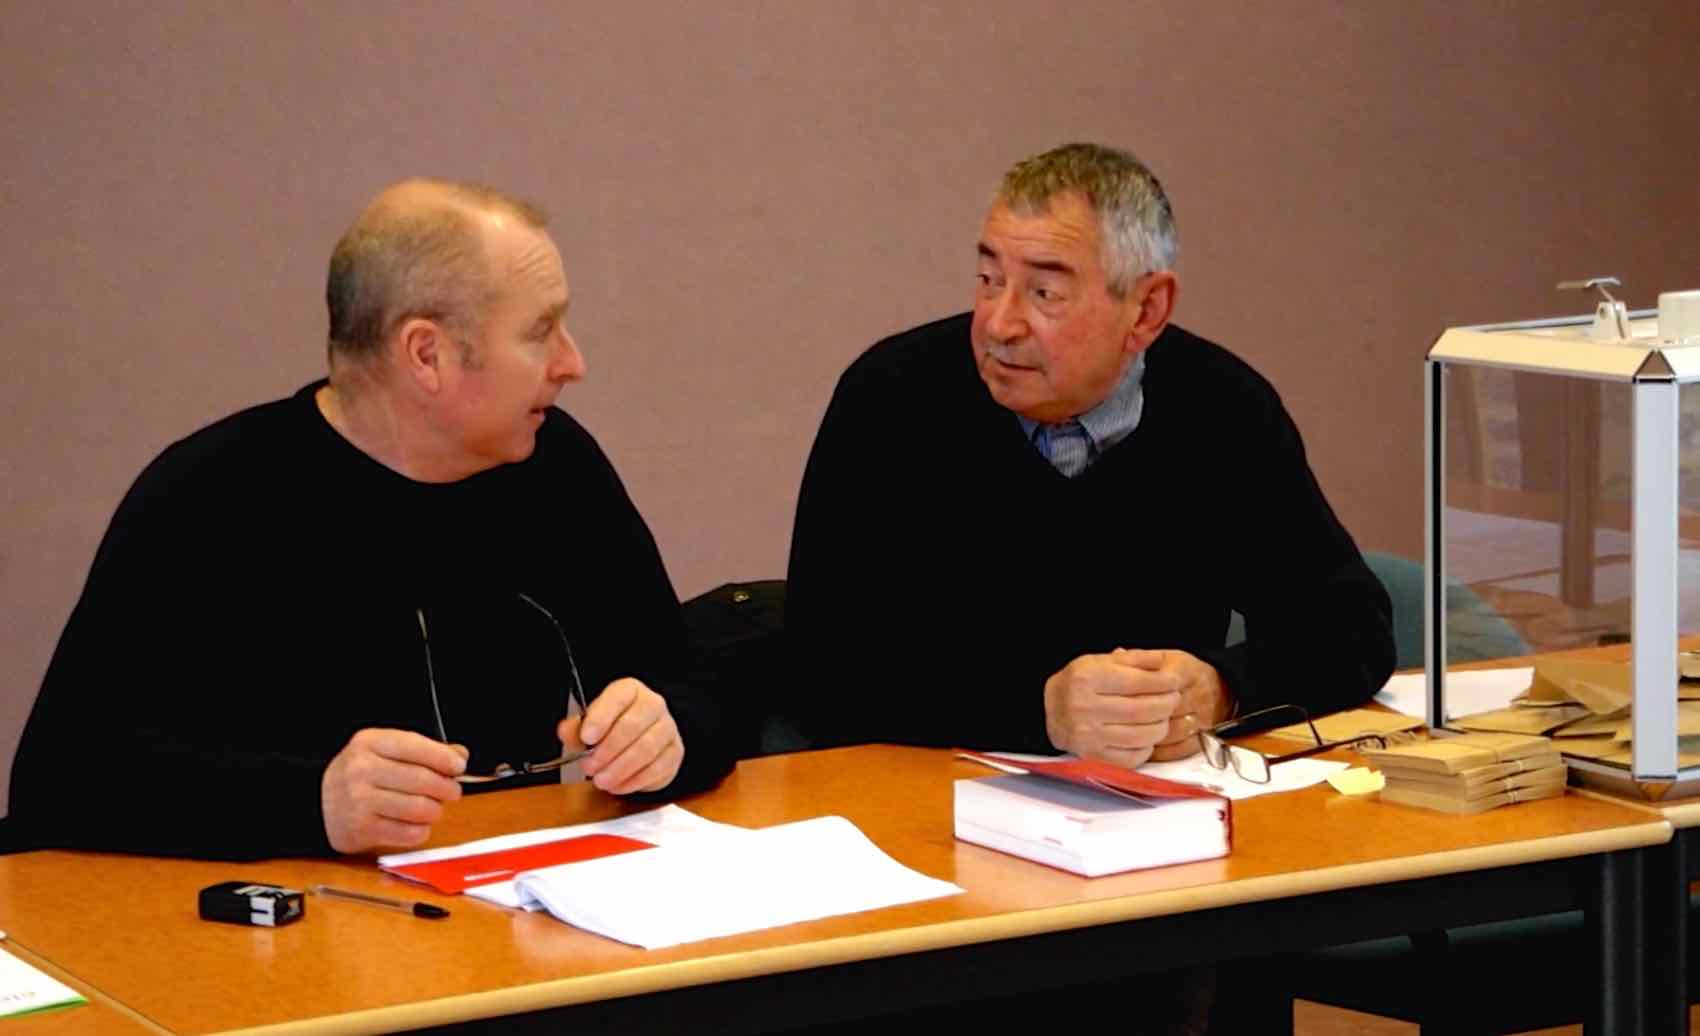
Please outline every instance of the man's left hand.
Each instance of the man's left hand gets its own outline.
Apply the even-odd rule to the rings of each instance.
[[[583,771],[599,789],[614,794],[654,791],[668,786],[679,770],[685,754],[681,736],[664,698],[635,678],[622,678],[611,683],[590,703],[586,715],[562,720],[556,732],[567,752],[595,746],[583,762]]]
[[[1168,731],[1152,751],[1151,761],[1166,761],[1190,756],[1201,748],[1197,733],[1211,728],[1227,719],[1232,711],[1233,703],[1217,670],[1190,653],[1176,649],[1144,650],[1118,649],[1114,654],[1118,659],[1141,668],[1174,674],[1177,679],[1179,698],[1169,719]]]

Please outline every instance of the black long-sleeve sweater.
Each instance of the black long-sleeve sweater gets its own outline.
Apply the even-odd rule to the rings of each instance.
[[[1299,433],[1269,383],[1229,351],[1171,325],[1147,351],[1144,412],[1138,428],[1073,480],[1062,475],[1029,443],[1016,416],[993,401],[974,366],[965,313],[892,337],[870,348],[842,375],[805,469],[791,551],[786,619],[797,675],[787,701],[805,733],[818,744],[874,740],[1045,751],[1044,680],[1079,655],[1122,647],[1183,649],[1216,666],[1245,713],[1266,704],[1299,703],[1319,714],[1363,702],[1383,683],[1394,662],[1389,599],[1325,499],[1307,463]],[[1230,608],[1246,616],[1247,641],[1223,647]]]
[[[552,612],[566,632],[588,696],[620,676],[636,676],[666,696],[685,743],[685,762],[667,795],[705,788],[728,771],[732,759],[718,706],[680,682],[688,664],[679,605],[649,531],[593,438],[567,414],[550,409],[531,457],[446,485],[407,480],[356,449],[325,422],[313,402],[320,384],[220,421],[169,447],[139,476],[111,523],[50,665],[14,762],[9,819],[20,842],[230,859],[330,853],[320,811],[320,779],[329,760],[364,726],[400,727],[438,736],[418,612],[427,620],[443,729],[472,750],[469,770],[556,757],[570,674],[560,639],[522,593]]]

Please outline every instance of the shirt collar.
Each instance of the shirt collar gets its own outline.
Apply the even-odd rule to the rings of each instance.
[[[1097,405],[1075,418],[1086,433],[1097,453],[1105,452],[1133,432],[1139,423],[1143,409],[1143,374],[1146,362],[1145,351],[1140,351],[1110,394]],[[1018,414],[1024,433],[1032,441],[1040,423]]]

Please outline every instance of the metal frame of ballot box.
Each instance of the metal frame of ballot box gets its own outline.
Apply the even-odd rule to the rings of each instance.
[[[1427,722],[1431,729],[1445,728],[1444,696],[1447,661],[1447,535],[1448,409],[1446,370],[1452,366],[1486,368],[1630,385],[1630,624],[1632,688],[1632,764],[1628,766],[1572,757],[1566,760],[1580,780],[1649,799],[1700,792],[1700,767],[1678,768],[1677,692],[1678,676],[1680,386],[1700,383],[1700,345],[1658,340],[1654,310],[1627,313],[1629,336],[1601,338],[1598,317],[1580,317],[1447,329],[1430,349],[1425,366],[1425,477]]]

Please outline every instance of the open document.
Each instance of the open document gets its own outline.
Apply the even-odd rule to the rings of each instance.
[[[556,918],[614,939],[650,949],[962,893],[958,886],[923,875],[892,860],[845,818],[828,816],[761,829],[718,832],[648,850],[546,868],[521,875],[517,883],[523,894],[537,898]]]
[[[394,875],[506,906],[530,910],[545,909],[565,922],[626,943],[652,948],[961,893],[960,887],[918,873],[893,861],[847,820],[830,816],[757,830],[709,821],[672,804],[608,821],[510,834],[460,845],[379,857],[380,867]]]

